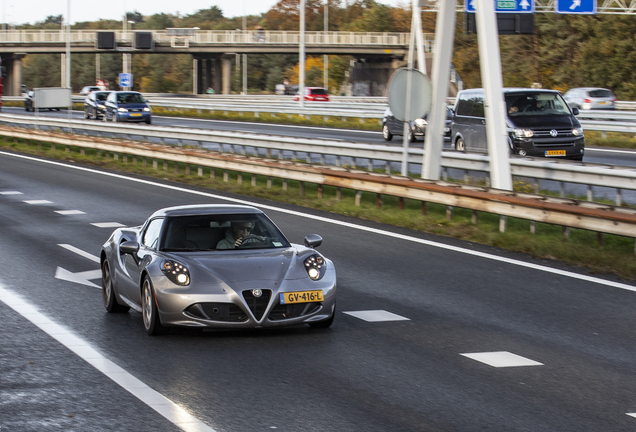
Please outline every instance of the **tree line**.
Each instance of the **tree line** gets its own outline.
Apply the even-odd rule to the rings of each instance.
[[[629,15],[560,15],[553,13],[536,13],[535,18],[535,33],[531,35],[499,36],[504,85],[527,87],[534,83],[563,91],[573,87],[594,86],[611,88],[621,100],[636,100],[636,17]],[[388,6],[372,0],[328,0],[328,31],[383,32],[410,32],[411,12],[408,5]],[[142,92],[187,93],[192,91],[192,56],[187,55],[136,54],[132,56],[132,70],[134,77],[134,89]],[[136,23],[129,25],[135,30],[161,30],[173,27],[197,27],[203,30],[231,30],[243,28],[243,17],[225,17],[219,7],[214,6],[183,16],[162,13],[144,17],[137,11],[127,13],[127,19]],[[276,85],[286,80],[298,83],[298,55],[249,54],[247,58],[248,88],[256,92],[273,92]],[[453,65],[463,79],[465,88],[481,87],[477,35],[464,32],[465,13],[458,13],[453,58]],[[282,30],[297,31],[299,27],[299,0],[281,0],[264,14],[246,16],[247,29]],[[28,55],[24,60],[23,83],[30,87],[60,86],[60,54]],[[71,63],[73,90],[77,91],[85,85],[94,84],[97,73],[95,54],[72,54]],[[349,56],[329,56],[329,88],[332,93],[338,93],[350,64]],[[324,31],[324,0],[306,0],[306,31]],[[115,84],[122,65],[122,54],[100,54],[99,76]],[[306,60],[306,86],[323,86],[322,56]],[[103,20],[75,23],[71,29],[121,29],[122,21]],[[21,25],[19,29],[60,29],[62,15],[48,17],[45,21]],[[422,25],[424,33],[435,33],[436,14],[424,9],[422,16]],[[232,79],[233,91],[240,91],[242,80]]]

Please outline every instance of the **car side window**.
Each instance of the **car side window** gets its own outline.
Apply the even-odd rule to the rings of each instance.
[[[142,239],[142,243],[145,247],[153,249],[156,248],[161,228],[163,223],[163,219],[159,218],[151,221],[146,228],[143,235]]]
[[[471,99],[461,98],[458,102],[456,111],[456,115],[463,116],[467,116],[471,115],[472,109],[473,100]]]
[[[472,109],[472,116],[475,117],[483,117],[485,116],[484,107],[484,99],[482,98],[476,97],[473,104]]]

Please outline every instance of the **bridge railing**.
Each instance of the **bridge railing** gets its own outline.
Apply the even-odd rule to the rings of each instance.
[[[300,33],[296,31],[285,31],[229,30],[225,31],[209,30],[197,30],[188,35],[176,36],[165,30],[147,30],[152,31],[155,42],[164,43],[171,43],[175,37],[186,40],[191,44],[195,43],[206,44],[296,44],[300,43]],[[409,40],[409,33],[386,32],[305,32],[305,40],[307,44],[352,45],[366,45],[408,46]],[[0,43],[6,42],[21,43],[64,43],[68,40],[66,32],[61,30],[8,30],[0,32]],[[70,32],[71,43],[95,43],[97,36],[97,30],[74,30]],[[130,42],[134,36],[134,31],[112,30],[104,30],[115,32],[116,42]],[[425,50],[432,51],[434,34],[425,34]]]

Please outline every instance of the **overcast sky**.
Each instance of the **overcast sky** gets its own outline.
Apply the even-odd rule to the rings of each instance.
[[[61,14],[66,16],[69,1],[71,9],[70,16],[72,23],[84,21],[96,21],[100,19],[121,19],[126,11],[138,11],[143,15],[150,15],[158,13],[168,13],[184,15],[191,14],[199,10],[209,8],[215,5],[221,9],[225,17],[230,17],[264,13],[276,4],[278,0],[184,0],[180,1],[170,0],[114,0],[108,1],[88,0],[0,0],[2,21],[14,25],[44,21],[48,15],[56,16]],[[382,4],[397,5],[400,0],[379,0]]]

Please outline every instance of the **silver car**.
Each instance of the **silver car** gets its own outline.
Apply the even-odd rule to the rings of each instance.
[[[576,88],[568,90],[563,97],[571,108],[577,108],[581,110],[591,110],[612,109],[616,109],[616,103],[617,99],[611,90],[602,88],[595,88],[590,87],[586,88]]]
[[[306,235],[303,246],[290,243],[272,221],[259,209],[248,206],[220,205],[196,205],[166,208],[156,211],[142,226],[116,229],[102,248],[101,259],[103,304],[108,312],[127,312],[131,308],[141,313],[146,332],[151,335],[165,334],[173,325],[200,328],[260,328],[307,324],[312,327],[329,327],[334,320],[336,303],[336,274],[334,264],[314,249],[322,243],[322,238],[315,234]]]

